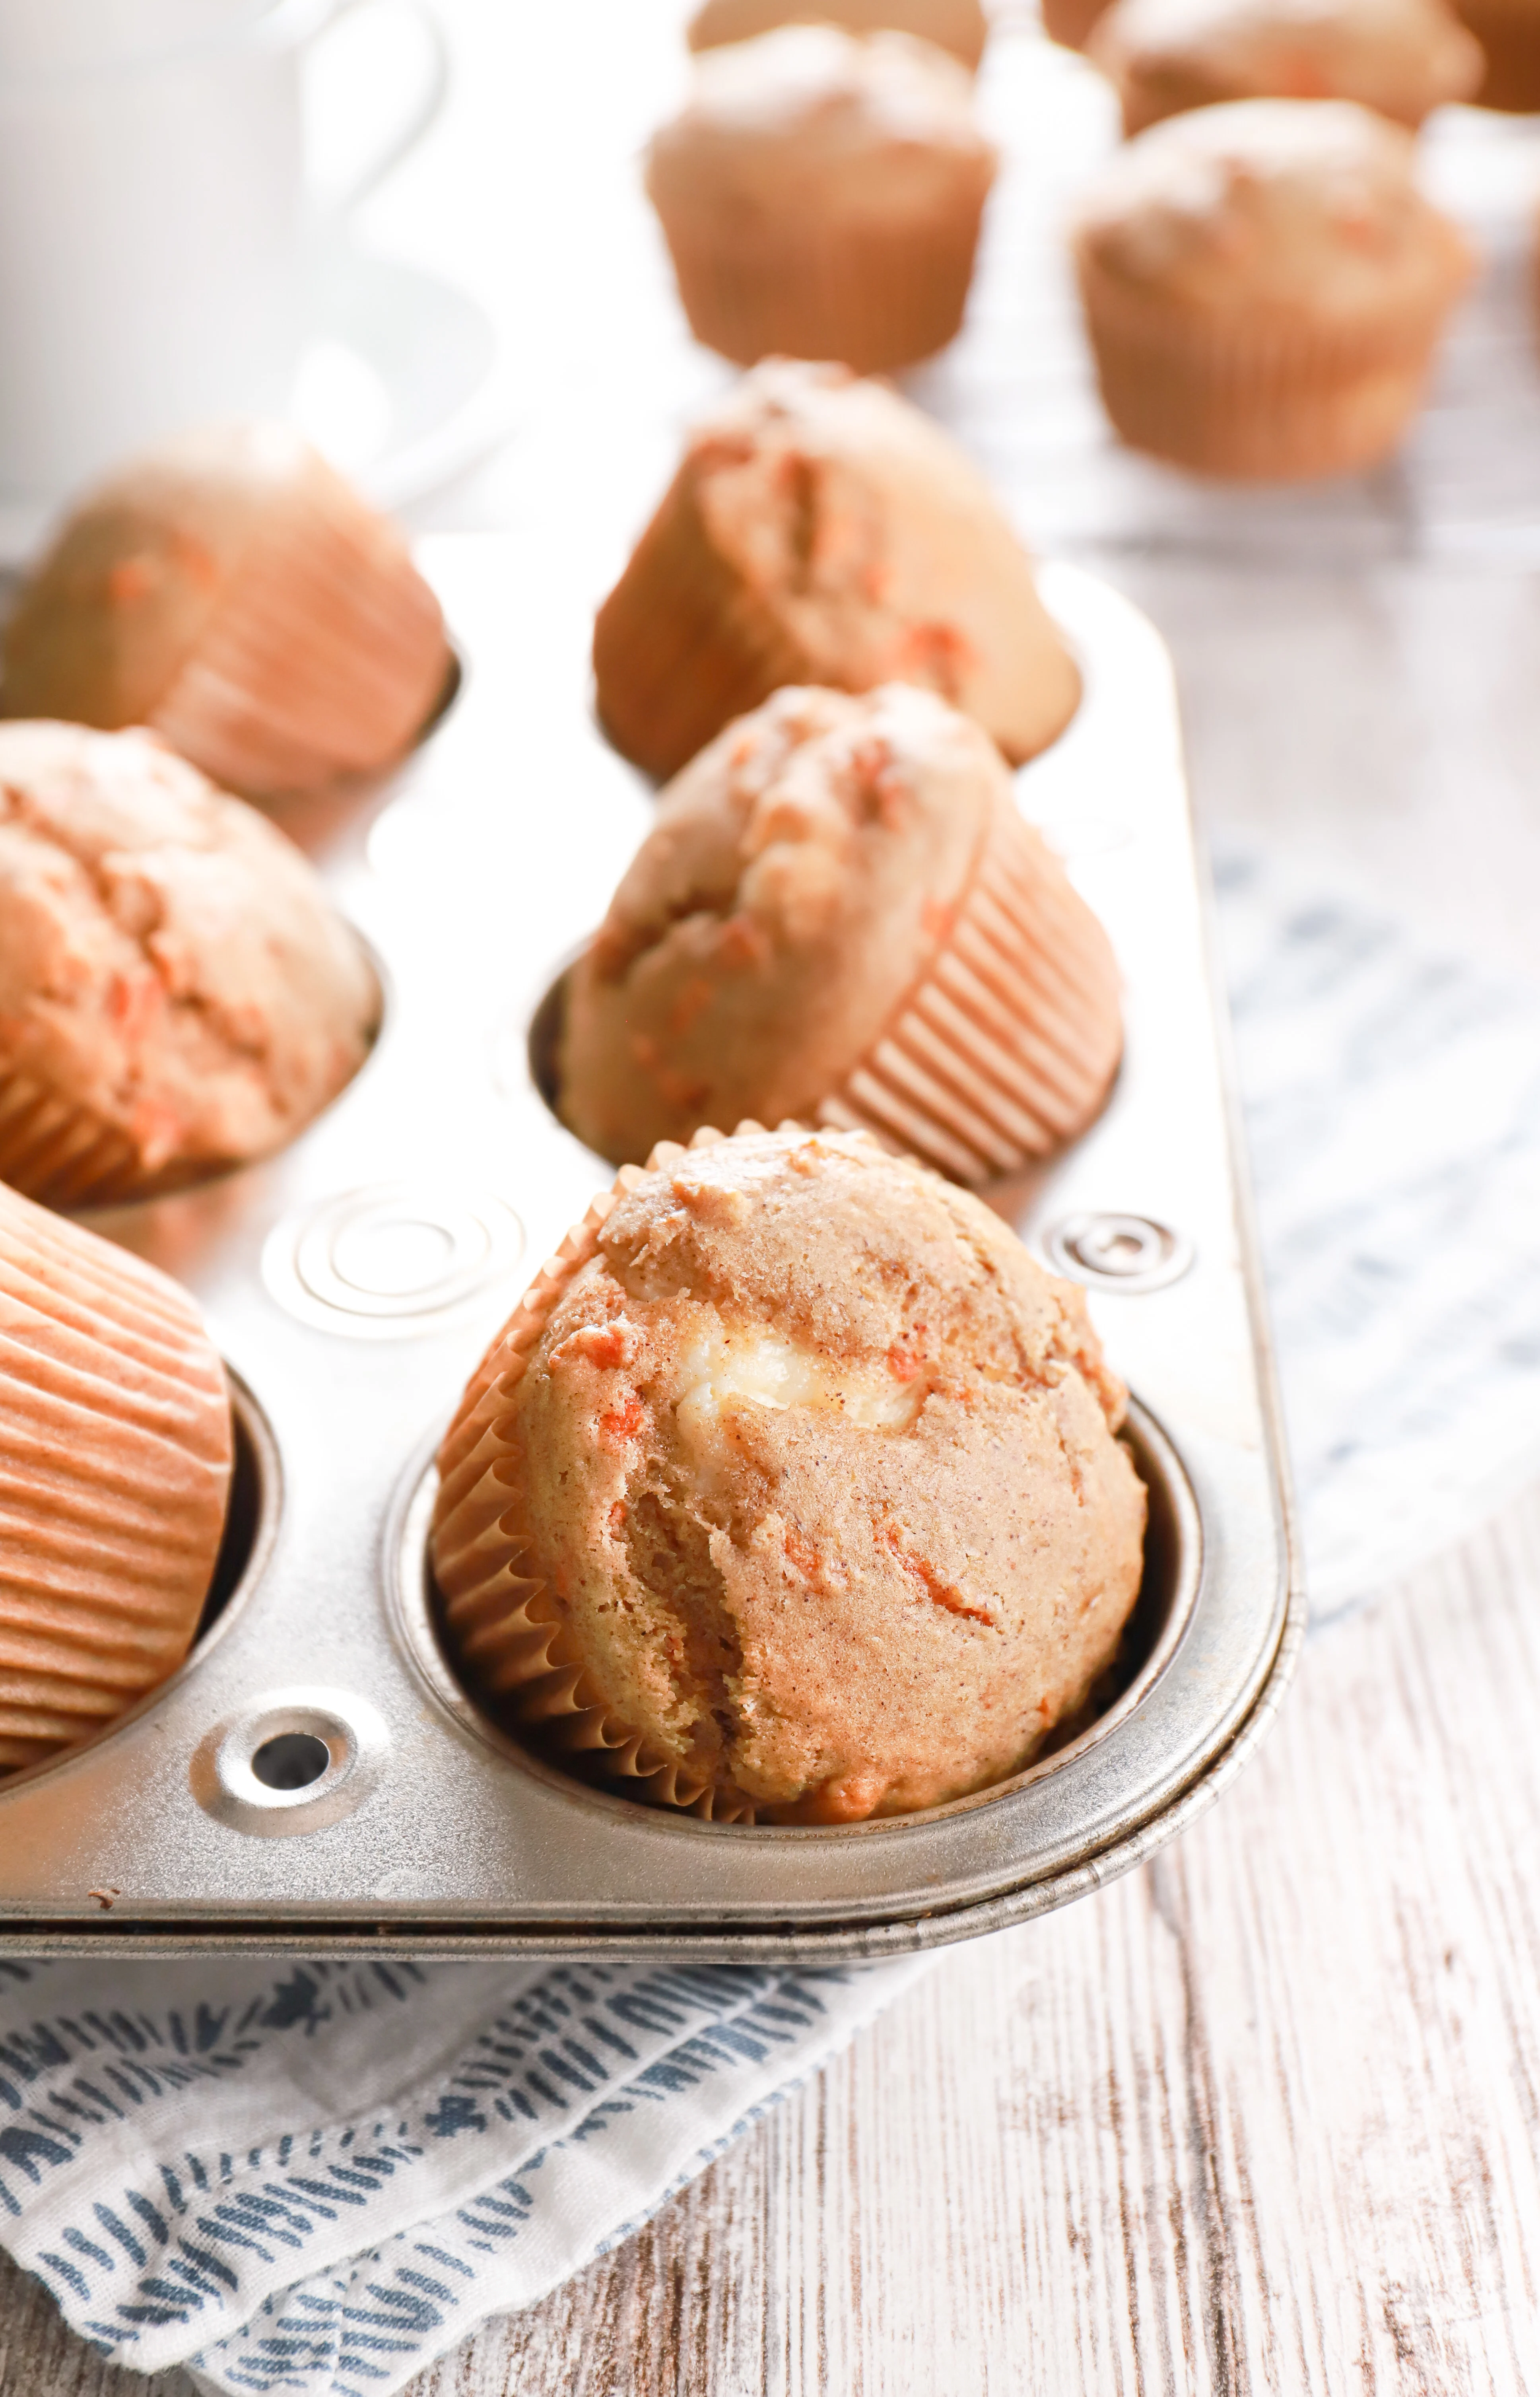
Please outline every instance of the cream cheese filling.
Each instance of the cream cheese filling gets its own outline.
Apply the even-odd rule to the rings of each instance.
[[[922,1376],[903,1380],[885,1368],[841,1363],[768,1327],[697,1332],[680,1357],[683,1393],[676,1403],[676,1414],[686,1430],[708,1434],[718,1423],[723,1408],[744,1402],[779,1410],[804,1408],[837,1413],[864,1429],[907,1431],[920,1413],[928,1388]]]

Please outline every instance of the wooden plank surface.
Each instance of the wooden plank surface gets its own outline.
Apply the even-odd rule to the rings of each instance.
[[[731,2152],[637,2238],[525,2315],[498,2323],[413,2385],[413,2397],[1130,2397],[1212,2391],[1229,2397],[1518,2397],[1540,2385],[1535,2275],[1540,2267],[1540,1895],[1532,1863],[1540,1797],[1540,1493],[1461,1548],[1310,1645],[1293,1696],[1262,1757],[1212,1814],[1139,1874],[1051,1919],[954,1952],[853,2051]],[[179,2375],[146,2381],[103,2366],[62,2330],[41,2290],[0,2269],[0,2389],[7,2397],[182,2397]]]

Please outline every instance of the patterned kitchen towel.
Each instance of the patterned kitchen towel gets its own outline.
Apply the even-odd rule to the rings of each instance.
[[[81,2336],[141,2371],[186,2363],[206,2390],[312,2397],[387,2397],[489,2314],[529,2303],[629,2233],[785,2091],[809,2076],[926,1967],[920,1960],[801,1973],[671,1964],[419,1967],[381,1963],[0,1964],[0,2242],[45,2281]],[[1519,1474],[1540,1465],[1540,999],[1430,949],[1373,903],[1305,879],[1252,849],[1221,848],[1217,879],[1264,1239],[1312,1583],[1330,1612],[1459,1533]]]
[[[0,2241],[53,2292],[73,2326],[103,2353],[146,2373],[184,2363],[205,2389],[251,2397],[387,2397],[491,2313],[527,2305],[627,2236],[788,2089],[811,2073],[927,1965],[922,1957],[875,1967],[793,1972],[688,1964],[476,1966],[255,1962],[0,1964]]]

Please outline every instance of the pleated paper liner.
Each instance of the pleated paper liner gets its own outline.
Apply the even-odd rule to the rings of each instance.
[[[745,368],[769,355],[837,359],[863,374],[892,372],[932,355],[956,337],[963,320],[992,168],[981,167],[972,190],[963,181],[929,223],[866,221],[843,225],[797,209],[744,238],[711,220],[697,201],[655,200],[671,251],[682,303],[695,337]]]
[[[103,1240],[0,1188],[0,1771],[33,1763],[98,1731],[168,1677],[192,1642],[220,1552],[234,1453],[230,1399],[222,1367],[190,1301],[163,1275]]]
[[[1079,249],[1078,269],[1104,404],[1117,431],[1130,445],[1194,470],[1223,476],[1287,481],[1344,474],[1379,463],[1394,448],[1418,407],[1447,313],[1468,277],[1469,257],[1450,227],[1449,271],[1441,288],[1395,320],[1356,325],[1335,332],[1273,320],[1220,323],[1136,292]]]
[[[662,782],[675,774],[733,718],[748,713],[783,686],[817,679],[807,656],[710,540],[699,507],[693,462],[687,458],[596,620],[593,650],[597,714],[607,737],[623,755]]]
[[[609,1707],[588,1677],[557,1606],[532,1565],[534,1542],[520,1520],[520,1501],[512,1468],[511,1402],[547,1323],[571,1280],[596,1252],[600,1230],[616,1203],[651,1171],[665,1171],[688,1152],[677,1143],[662,1143],[642,1168],[626,1166],[547,1261],[473,1376],[439,1454],[440,1485],[431,1532],[431,1556],[448,1642],[473,1686],[491,1707],[574,1763],[590,1762],[648,1801],[717,1821],[754,1822],[754,1801],[726,1792],[663,1756]],[[703,1127],[689,1145],[715,1145],[725,1134]],[[765,1128],[747,1118],[736,1127],[741,1134]]]
[[[50,1209],[71,1212],[118,1205],[172,1194],[257,1159],[224,1156],[174,1156],[156,1167],[148,1166],[139,1146],[123,1132],[92,1110],[56,1093],[28,1075],[0,1069],[0,1183]],[[305,1127],[295,1125],[292,1137]]]
[[[1105,1103],[1122,1052],[1118,967],[1106,933],[1041,839],[1003,796],[997,802],[984,849],[944,942],[880,1041],[817,1110],[817,1121],[831,1128],[867,1130],[891,1146],[913,1152],[960,1182],[975,1185],[1006,1175],[1058,1148],[1085,1130]]]
[[[401,757],[439,712],[459,676],[437,600],[414,567],[404,541],[317,459],[301,483],[268,510],[191,653],[151,713],[151,722],[173,746],[224,787],[266,796],[302,791],[344,775],[380,770]]]

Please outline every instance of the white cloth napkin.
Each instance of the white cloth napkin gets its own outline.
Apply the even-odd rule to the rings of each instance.
[[[72,2324],[106,2354],[146,2371],[184,2363],[207,2390],[307,2397],[387,2397],[491,2313],[527,2305],[628,2234],[757,2117],[837,2051],[927,1967],[924,1958],[851,1970],[785,1972],[689,1964],[426,1967],[375,1963],[0,1964],[0,2241],[52,2290]],[[1312,1577],[1328,1614],[1461,1531],[1540,1451],[1540,1000],[1426,948],[1371,902],[1303,885],[1256,850],[1220,850],[1217,876],[1269,1279]]]

